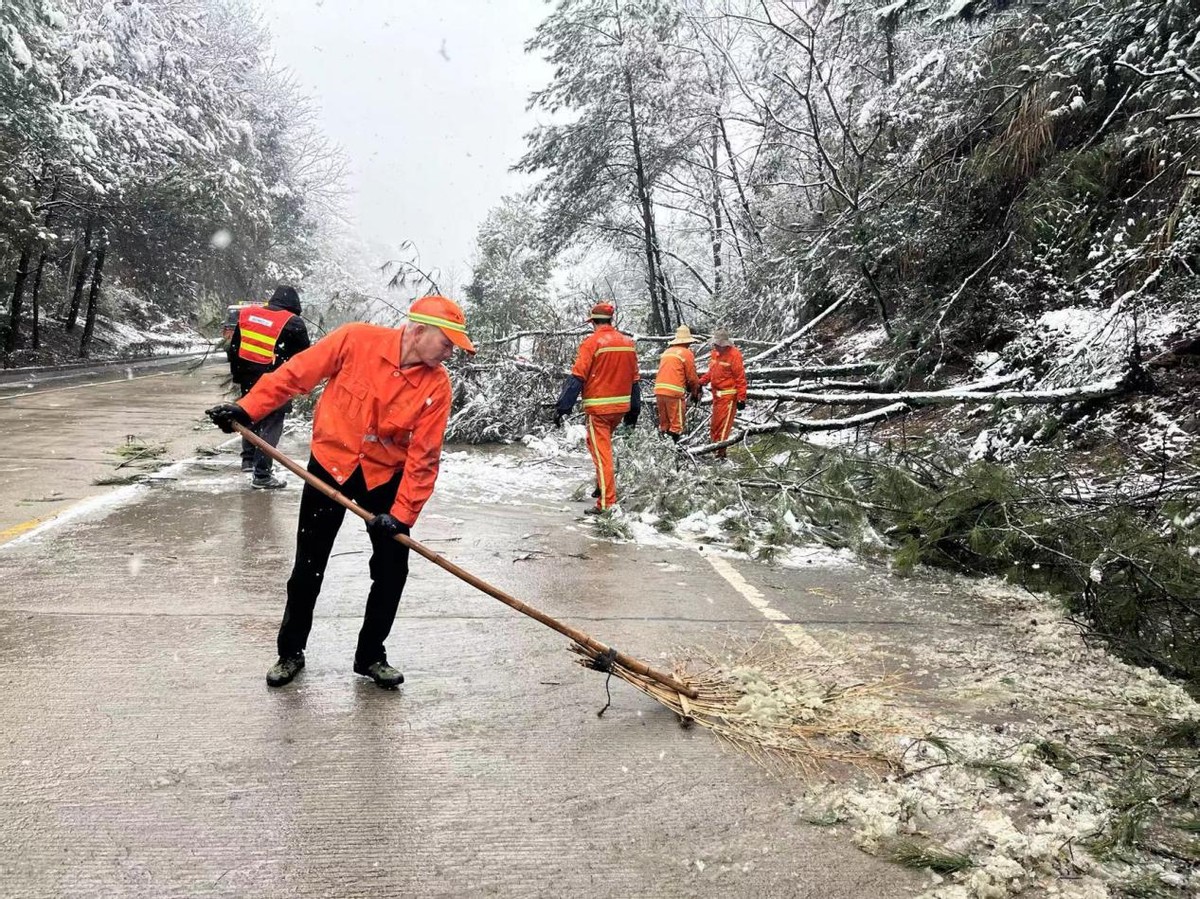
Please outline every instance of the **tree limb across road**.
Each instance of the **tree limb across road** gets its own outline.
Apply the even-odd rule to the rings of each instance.
[[[988,391],[962,388],[938,391],[914,391],[890,393],[826,394],[762,390],[748,392],[748,398],[825,405],[866,405],[877,402],[886,402],[884,406],[847,417],[823,419],[784,419],[741,427],[723,441],[685,449],[692,456],[701,455],[742,442],[749,436],[770,433],[801,433],[844,430],[870,424],[878,424],[923,406],[975,403],[1012,405],[1069,403],[1115,396],[1128,391],[1125,378],[1113,378],[1104,381],[1068,388],[1022,391]]]
[[[701,455],[742,442],[747,437],[753,435],[782,432],[787,433],[802,433],[843,430],[869,424],[877,424],[910,411],[912,407],[905,403],[899,402],[860,414],[838,419],[785,419],[773,422],[745,426],[737,430],[725,440],[685,450],[693,456]]]
[[[1028,404],[1055,404],[1102,398],[1118,395],[1126,390],[1122,379],[1115,378],[1074,387],[1024,391],[1017,390],[995,391],[956,389],[933,391],[869,392],[853,393],[813,393],[778,390],[750,390],[747,398],[821,405],[867,405],[879,402],[892,403],[901,402],[913,407],[933,405],[952,405],[960,403],[979,403],[1013,405]]]

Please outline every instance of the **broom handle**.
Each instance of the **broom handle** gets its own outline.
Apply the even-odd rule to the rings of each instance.
[[[656,681],[672,690],[694,699],[699,697],[696,690],[634,658],[619,651],[611,650],[609,646],[519,600],[460,567],[408,536],[397,534],[394,539],[455,576],[519,612],[538,621],[599,655],[613,651],[615,661],[630,670]],[[325,482],[318,478],[244,426],[234,421],[233,427],[242,437],[310,485],[364,520],[370,521],[374,516]]]

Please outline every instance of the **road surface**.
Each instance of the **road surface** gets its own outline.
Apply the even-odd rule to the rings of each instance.
[[[282,607],[300,490],[250,491],[232,452],[177,468],[156,486],[100,488],[90,482],[115,462],[104,451],[128,433],[166,442],[177,460],[228,438],[198,423],[201,409],[218,399],[219,370],[203,370],[0,400],[0,427],[7,436],[0,492],[8,535],[0,538],[0,896],[720,896],[906,897],[919,894],[929,879],[858,851],[843,830],[807,825],[795,800],[804,785],[776,779],[700,730],[683,731],[667,711],[618,682],[603,719],[604,677],[575,666],[564,639],[414,557],[412,574],[388,648],[408,680],[400,691],[383,691],[349,670],[368,580],[365,533],[350,517],[335,549],[303,673],[291,686],[271,692],[264,683]],[[623,649],[657,662],[675,645],[718,647],[731,637],[756,637],[768,626],[761,611],[697,552],[601,541],[559,497],[503,493],[483,502],[470,494],[479,470],[467,458],[447,465],[446,483],[427,507],[414,535],[487,580]],[[797,626],[837,641],[853,630],[900,631],[916,640],[928,622],[879,602],[887,580],[862,568],[791,571],[725,561]],[[50,510],[60,521],[11,531]],[[305,448],[294,435],[283,446],[298,455]],[[91,511],[71,513],[87,497]]]

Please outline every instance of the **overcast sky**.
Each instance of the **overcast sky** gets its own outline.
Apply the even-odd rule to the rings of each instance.
[[[523,135],[537,120],[524,110],[530,92],[548,82],[552,70],[540,58],[524,54],[524,43],[551,8],[542,0],[257,0],[265,15],[279,63],[291,69],[321,106],[326,134],[345,149],[352,167],[350,209],[365,240],[395,249],[406,238],[417,244],[423,265],[450,269],[464,282],[477,228],[487,211],[504,195],[526,187],[529,179],[507,172],[523,151]]]

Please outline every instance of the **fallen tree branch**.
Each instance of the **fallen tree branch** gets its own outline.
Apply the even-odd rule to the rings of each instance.
[[[500,345],[514,342],[527,337],[581,337],[591,333],[591,329],[577,329],[573,330],[533,330],[521,331],[501,337],[492,339],[475,341],[476,345],[480,347]]]
[[[948,405],[971,402],[1008,405],[1065,403],[1114,396],[1127,390],[1122,379],[1110,379],[1076,387],[1026,391],[990,391],[955,389],[936,391],[909,391],[890,393],[857,393],[837,394],[792,392],[772,390],[752,390],[748,392],[748,398],[805,403],[816,405],[865,405],[878,402],[903,403],[913,406]]]
[[[860,380],[856,381],[829,379],[822,378],[810,381],[802,381],[798,379],[793,379],[789,381],[777,381],[770,379],[759,380],[748,376],[748,384],[760,384],[762,389],[805,391],[816,390],[842,390],[875,391],[885,390],[886,386],[884,382],[872,380]]]
[[[859,427],[866,424],[880,423],[912,411],[907,403],[899,402],[860,414],[838,419],[786,419],[774,422],[746,426],[736,431],[725,440],[693,448],[683,448],[688,453],[694,456],[701,455],[742,442],[746,438],[753,435],[779,432],[790,433],[801,433],[842,430]]]
[[[852,294],[847,293],[829,305],[820,313],[795,332],[752,357],[746,360],[744,364],[748,367],[767,358],[792,345],[811,331],[826,318],[838,309]]]
[[[823,365],[772,367],[757,368],[746,372],[748,378],[788,378],[843,374],[865,373],[879,369],[885,363],[872,361],[863,361],[846,363]]]

